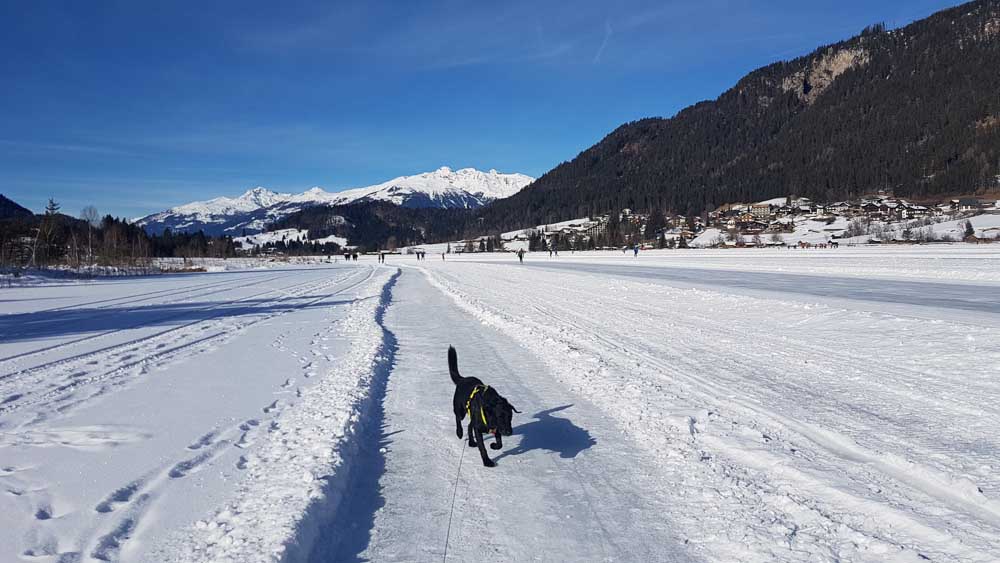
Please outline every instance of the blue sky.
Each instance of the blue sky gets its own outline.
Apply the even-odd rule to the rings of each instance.
[[[940,0],[684,1],[475,2],[443,1],[278,2],[250,0],[214,2],[0,0],[0,192],[38,212],[52,196],[71,214],[92,203],[103,213],[134,217],[193,200],[237,194],[258,184],[282,191],[302,191],[317,184],[333,191],[448,166],[523,172],[537,176],[584,150],[622,123],[647,116],[668,116],[697,101],[714,98],[751,70],[851,36],[875,21],[899,26],[955,4]]]

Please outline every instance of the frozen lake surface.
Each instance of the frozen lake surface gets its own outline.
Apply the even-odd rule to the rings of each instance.
[[[1000,248],[957,245],[944,247],[846,248],[835,250],[713,250],[628,253],[528,254],[523,265],[511,254],[450,256],[445,261],[391,255],[384,266],[371,261],[103,281],[43,281],[0,291],[0,560],[51,561],[599,560],[656,561],[995,561],[1000,549],[1000,290]],[[445,354],[448,344],[457,347],[461,371],[493,386],[522,411],[489,469],[455,435]]]

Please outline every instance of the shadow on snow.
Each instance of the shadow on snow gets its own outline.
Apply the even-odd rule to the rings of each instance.
[[[314,308],[324,308],[348,302],[343,300],[325,300],[313,303],[325,294],[321,293],[294,297],[249,299],[238,301],[207,301],[105,308],[88,308],[7,315],[0,318],[0,342],[13,342],[96,333],[103,333],[142,327],[177,326],[200,321],[255,315],[262,315]]]
[[[587,430],[581,428],[568,419],[552,416],[553,413],[565,410],[573,406],[572,404],[541,411],[532,417],[536,420],[514,427],[514,434],[521,437],[519,444],[513,448],[505,451],[493,459],[497,461],[508,456],[515,456],[538,450],[544,450],[558,453],[561,458],[568,459],[574,458],[581,452],[595,445],[596,441]]]

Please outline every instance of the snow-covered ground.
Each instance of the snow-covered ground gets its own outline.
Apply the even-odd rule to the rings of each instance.
[[[0,291],[0,561],[468,561],[995,561],[1000,548],[1000,334],[1000,247],[951,245],[827,250],[714,250],[629,253],[528,254],[521,265],[512,254],[449,256],[444,261],[391,255],[386,263],[291,265],[266,269],[78,283],[42,283]],[[494,386],[522,411],[491,469],[455,437],[445,350],[455,344],[461,371]]]

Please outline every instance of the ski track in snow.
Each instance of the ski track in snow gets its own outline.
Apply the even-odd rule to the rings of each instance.
[[[531,253],[522,266],[508,255],[417,262],[394,256],[382,267],[367,264],[147,280],[132,286],[106,284],[58,289],[54,305],[35,308],[14,299],[0,323],[0,560],[53,561],[748,561],[995,561],[1000,549],[1000,441],[993,430],[1000,422],[1000,323],[974,304],[995,307],[994,276],[979,260],[997,263],[996,252],[957,249],[954,258],[934,249],[849,250],[842,253],[664,253],[632,261],[605,252],[552,261]],[[499,466],[483,468],[477,451],[455,437],[445,353],[449,343],[458,347],[460,371],[494,386],[522,411],[501,451],[487,449]],[[829,275],[855,262],[878,283]],[[920,301],[919,287],[940,287],[949,299]],[[971,259],[969,274],[951,280],[949,272]],[[45,296],[44,285],[25,295]]]
[[[142,397],[144,385],[170,385],[159,372],[171,372],[202,355],[224,351],[229,342],[257,334],[257,327],[273,325],[286,315],[301,315],[300,311],[339,310],[335,296],[358,291],[372,283],[374,272],[369,266],[313,272],[306,270],[275,276],[243,275],[223,283],[199,284],[176,291],[142,292],[141,297],[100,300],[106,306],[129,304],[116,314],[141,313],[141,301],[169,297],[186,296],[185,310],[195,319],[172,326],[153,322],[153,333],[131,338],[148,327],[122,319],[124,340],[80,352],[80,340],[45,350],[47,362],[0,375],[0,395],[9,397],[0,406],[0,452],[47,452],[71,450],[102,455],[153,439],[164,429],[127,426],[119,424],[80,426],[67,419],[100,416],[100,408],[127,390]],[[182,450],[157,452],[152,468],[133,478],[111,476],[122,484],[82,507],[77,500],[58,502],[57,494],[74,496],[62,483],[47,481],[45,465],[5,465],[0,475],[0,485],[12,507],[20,537],[3,536],[14,553],[3,553],[32,560],[111,561],[135,559],[146,546],[134,541],[174,484],[188,480],[225,459],[233,458],[232,473],[245,470],[249,456],[230,453],[245,451],[277,427],[276,419],[303,393],[292,377],[283,377],[272,393],[279,397],[260,406],[253,417],[219,426],[192,437]],[[330,351],[338,324],[329,325],[291,324],[273,340],[270,348],[300,367],[304,381],[334,360]],[[313,348],[307,356],[297,343],[289,349],[282,340],[313,326],[319,327],[307,335]],[[222,300],[204,301],[206,295],[218,293],[232,292]],[[30,520],[18,519],[15,514],[30,514]],[[50,470],[65,469],[48,464]]]

